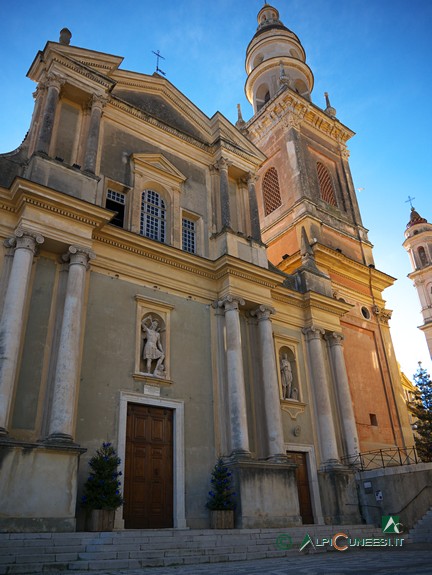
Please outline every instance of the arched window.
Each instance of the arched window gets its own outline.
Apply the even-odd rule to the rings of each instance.
[[[269,101],[271,96],[270,94],[270,90],[267,84],[261,84],[258,89],[256,93],[256,106],[258,112],[268,101]]]
[[[154,240],[164,243],[166,240],[166,211],[165,202],[159,194],[153,190],[145,190],[142,194],[140,224],[140,234]]]
[[[422,267],[428,265],[428,259],[425,250],[423,246],[420,246],[418,249],[418,254],[421,266]]]
[[[330,174],[328,170],[321,162],[317,162],[317,171],[320,189],[320,194],[322,199],[330,205],[337,206],[336,198],[334,189],[332,181]]]
[[[278,208],[282,204],[279,185],[278,176],[276,169],[272,167],[265,174],[263,179],[262,188],[264,204],[264,211],[266,216]]]

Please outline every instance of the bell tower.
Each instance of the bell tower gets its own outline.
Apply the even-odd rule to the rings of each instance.
[[[343,347],[343,357],[354,411],[360,452],[391,446],[412,445],[412,435],[404,403],[400,398],[400,377],[389,329],[390,310],[386,309],[382,291],[391,285],[394,279],[375,268],[372,247],[362,221],[349,164],[348,141],[355,133],[340,121],[328,93],[323,94],[321,107],[310,100],[314,82],[313,74],[306,62],[306,53],[298,36],[282,23],[277,9],[266,3],[258,13],[258,26],[246,50],[245,66],[247,75],[245,91],[254,113],[249,122],[238,122],[237,127],[267,156],[258,172],[256,189],[262,239],[267,247],[267,257],[273,265],[293,279],[296,289],[304,294],[303,321],[305,330],[315,329],[318,351],[333,349],[335,336]],[[335,383],[333,414],[341,399]],[[330,302],[341,309],[327,312]],[[315,369],[315,376],[324,369]],[[317,394],[321,388],[318,381]]]
[[[409,221],[406,228],[405,235],[405,240],[403,245],[409,254],[413,271],[408,276],[413,282],[419,296],[424,324],[419,328],[424,332],[431,357],[432,357],[432,225],[424,218],[412,207]]]
[[[246,50],[245,64],[247,75],[245,86],[246,95],[254,110],[254,115],[242,129],[248,133],[249,137],[266,155],[268,160],[261,169],[259,203],[263,242],[268,246],[269,260],[276,265],[285,258],[299,252],[301,245],[301,229],[305,227],[308,237],[366,265],[374,265],[371,247],[367,237],[367,230],[363,227],[348,162],[349,153],[345,144],[355,134],[337,119],[336,112],[327,93],[323,99],[324,107],[320,108],[310,100],[315,78],[306,61],[306,53],[298,36],[283,24],[275,7],[265,4],[258,13],[258,27]]]

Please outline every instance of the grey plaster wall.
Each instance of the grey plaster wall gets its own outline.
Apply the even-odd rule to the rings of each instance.
[[[118,412],[120,391],[135,391],[132,375],[135,365],[137,307],[135,298],[137,294],[171,304],[171,376],[174,384],[161,387],[161,396],[184,401],[185,409],[185,436],[186,504],[188,525],[192,527],[207,526],[208,514],[205,505],[211,468],[215,461],[214,443],[212,383],[210,337],[210,311],[207,305],[111,277],[92,272],[89,293],[76,433],[77,442],[88,449],[88,453],[82,458],[80,475],[81,484],[88,473],[86,462],[103,441],[116,441],[118,436]]]

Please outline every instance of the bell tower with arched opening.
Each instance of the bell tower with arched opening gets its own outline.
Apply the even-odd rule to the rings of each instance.
[[[431,357],[432,357],[432,225],[424,218],[412,207],[409,221],[406,228],[405,235],[405,240],[403,245],[409,254],[413,271],[408,276],[413,282],[418,294],[420,300],[422,317],[424,322],[420,329],[424,332]]]

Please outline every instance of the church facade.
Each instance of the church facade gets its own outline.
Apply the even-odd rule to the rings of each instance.
[[[125,503],[116,516],[117,528],[207,527],[209,523],[206,501],[212,466],[220,455],[234,471],[238,501],[235,524],[239,527],[276,527],[306,523],[352,523],[360,521],[354,474],[348,464],[361,452],[392,447],[412,447],[413,441],[382,293],[395,280],[375,268],[367,230],[363,227],[349,168],[346,143],[354,133],[338,120],[329,101],[323,110],[312,102],[313,77],[299,38],[282,23],[277,10],[266,3],[258,15],[258,27],[246,51],[246,93],[255,113],[247,123],[240,114],[235,127],[218,113],[209,119],[166,79],[122,70],[120,57],[70,45],[70,31],[62,30],[59,42],[48,42],[33,62],[27,75],[37,84],[34,112],[27,137],[17,150],[0,156],[1,261],[0,392],[0,530],[82,530],[84,516],[79,504],[88,459],[105,440],[114,443],[121,460]]]

